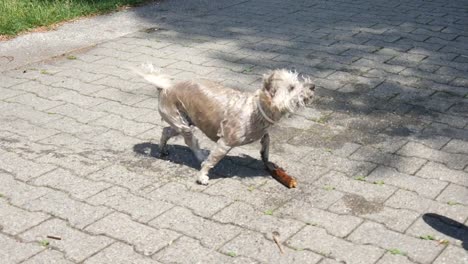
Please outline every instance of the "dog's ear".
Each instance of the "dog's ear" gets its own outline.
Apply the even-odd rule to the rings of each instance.
[[[263,77],[263,90],[267,91],[272,97],[273,97],[276,91],[276,89],[273,84],[274,74],[274,72],[273,72],[269,74],[264,74]]]

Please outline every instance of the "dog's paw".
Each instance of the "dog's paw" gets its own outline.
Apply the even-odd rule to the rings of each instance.
[[[197,184],[198,183],[202,185],[208,185],[209,179],[210,178],[206,175],[200,175],[197,180]]]

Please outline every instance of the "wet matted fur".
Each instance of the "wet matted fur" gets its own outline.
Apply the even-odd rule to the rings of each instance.
[[[203,164],[196,182],[207,185],[209,180],[208,173],[232,148],[260,140],[262,146],[260,151],[263,162],[268,162],[269,142],[268,129],[286,115],[309,103],[313,97],[315,86],[308,78],[299,78],[297,73],[282,69],[276,70],[264,75],[262,87],[254,92],[243,92],[225,87],[220,84],[207,80],[196,80],[173,83],[170,78],[154,70],[152,66],[148,66],[146,72],[137,71],[137,73],[156,86],[160,92],[159,101],[159,110],[161,117],[170,125],[163,130],[160,142],[161,155],[167,155],[167,141],[178,134],[183,136],[186,144],[191,148],[197,158]],[[193,132],[193,127],[198,127],[204,134],[217,144],[208,156],[201,150]]]

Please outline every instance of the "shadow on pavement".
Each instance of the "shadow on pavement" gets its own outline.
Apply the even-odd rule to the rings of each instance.
[[[426,224],[427,224],[435,230],[453,238],[462,241],[462,247],[466,250],[468,250],[468,227],[465,225],[447,217],[438,214],[432,213],[425,213],[422,217]]]
[[[230,156],[228,155],[218,163],[214,169],[210,173],[210,178],[214,179],[218,178],[238,176],[242,178],[247,177],[261,177],[270,175],[264,170],[258,168],[263,168],[263,162],[247,155],[241,156]],[[164,157],[160,157],[159,145],[148,142],[138,144],[134,145],[133,150],[136,153],[151,158],[155,158],[172,162],[177,164],[187,166],[199,170],[200,168],[200,164],[188,147],[179,145],[168,144],[169,155]]]

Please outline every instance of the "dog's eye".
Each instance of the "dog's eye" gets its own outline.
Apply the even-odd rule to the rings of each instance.
[[[289,87],[289,91],[290,91],[294,90],[295,86],[294,85],[290,85]]]

